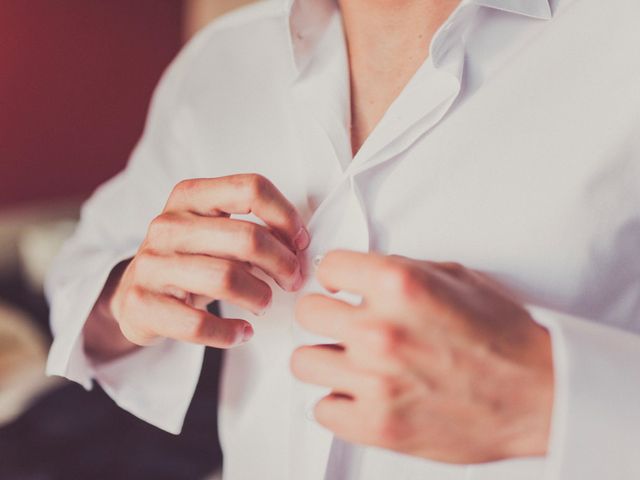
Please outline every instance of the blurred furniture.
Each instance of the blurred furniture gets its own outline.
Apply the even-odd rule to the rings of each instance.
[[[118,407],[97,385],[88,393],[79,385],[43,375],[49,341],[48,328],[48,312],[42,290],[43,277],[60,245],[74,228],[79,206],[76,200],[61,205],[54,203],[39,207],[16,207],[0,213],[0,300],[0,336],[0,479],[5,480],[61,480],[76,479],[109,480],[131,478],[138,480],[202,480],[221,468],[222,456],[217,436],[217,414],[216,410],[219,368],[221,352],[208,348],[201,377],[181,435],[177,437],[147,424]]]
[[[202,480],[221,467],[222,457],[217,436],[217,392],[221,352],[207,348],[201,378],[181,435],[174,436],[142,422],[117,406],[97,385],[90,393],[75,384],[43,376],[50,337],[47,306],[42,291],[43,277],[60,245],[73,229],[82,200],[98,185],[122,168],[141,133],[150,96],[162,71],[186,39],[217,16],[252,0],[80,0],[7,0],[0,3],[0,27],[4,41],[0,45],[0,62],[4,69],[0,79],[0,279],[0,479],[5,480],[131,479],[142,480]]]
[[[35,256],[39,255],[47,257],[41,259],[40,268],[48,268],[48,261],[56,252],[60,245],[60,241],[65,239],[69,234],[73,224],[78,217],[81,200],[78,198],[50,202],[39,202],[29,205],[10,207],[0,211],[0,279],[15,276],[23,261],[30,263],[36,261]],[[40,238],[44,241],[44,245],[35,246],[37,233],[41,232]],[[58,229],[59,234],[52,231],[49,237],[44,231],[48,228]],[[33,269],[35,265],[27,267]],[[44,249],[49,249],[46,253]]]
[[[0,300],[0,336],[0,479],[5,480],[61,480],[76,479],[109,480],[130,478],[138,480],[201,480],[220,468],[222,457],[217,436],[217,402],[218,378],[221,352],[208,348],[201,377],[182,434],[177,437],[149,425],[122,410],[96,385],[89,393],[80,386],[60,379],[44,377],[44,366],[49,342],[48,327],[48,312],[42,290],[43,277],[60,245],[73,229],[78,211],[78,202],[71,201],[63,206],[53,204],[38,208],[27,207],[13,208],[0,214]]]
[[[32,399],[41,394],[46,390],[60,383],[57,379],[49,378],[44,375],[44,368],[47,350],[47,342],[40,330],[36,328],[32,320],[28,315],[0,301],[0,425],[6,424],[14,419],[28,407]]]
[[[222,458],[217,439],[217,421],[215,409],[217,394],[217,367],[219,363],[219,352],[208,349],[202,375],[180,436],[173,435],[146,424],[115,405],[98,386],[88,393],[80,385],[69,383],[38,398],[28,410],[16,420],[0,429],[0,479],[7,480],[203,480],[221,467]]]

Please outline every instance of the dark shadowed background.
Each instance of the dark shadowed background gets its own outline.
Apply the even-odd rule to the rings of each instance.
[[[217,374],[220,357],[218,351],[208,350],[201,380],[182,435],[176,437],[148,425],[118,408],[97,386],[90,393],[63,380],[46,378],[43,373],[47,350],[51,340],[42,283],[46,270],[60,245],[74,229],[80,204],[100,183],[122,169],[143,128],[149,98],[161,74],[186,39],[219,14],[248,1],[241,0],[0,0],[0,480],[133,479],[204,479],[222,464],[216,431]]]

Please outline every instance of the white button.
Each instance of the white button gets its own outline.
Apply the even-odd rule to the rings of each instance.
[[[314,256],[312,261],[315,268],[317,268],[323,259],[324,257],[324,255],[320,254]]]

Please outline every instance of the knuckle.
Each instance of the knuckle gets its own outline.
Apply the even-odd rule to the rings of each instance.
[[[167,223],[167,219],[166,214],[163,213],[153,218],[149,224],[148,231],[148,236],[153,237],[161,230],[165,227]]]
[[[123,305],[125,309],[134,308],[138,306],[144,306],[148,301],[147,294],[146,290],[142,287],[138,285],[134,285],[126,290],[123,300]]]
[[[151,325],[144,320],[148,317],[148,311],[151,301],[151,295],[142,287],[135,285],[126,289],[122,296],[118,301],[114,315],[120,329],[127,339],[136,344],[141,345],[146,344],[146,339],[155,336]]]
[[[375,398],[379,399],[387,403],[397,398],[401,392],[400,386],[396,380],[390,376],[384,375],[376,375],[371,377],[369,381],[371,390]]]
[[[207,259],[207,261],[200,262],[197,265],[193,264],[186,267],[196,275],[200,276],[209,283],[217,284],[217,280],[221,275],[222,272],[227,268],[227,264],[232,262],[219,258]]]
[[[286,257],[281,260],[280,265],[280,269],[282,274],[287,277],[291,277],[295,275],[299,268],[297,260],[292,254],[291,257]]]
[[[246,179],[246,183],[247,193],[250,198],[254,199],[258,199],[262,198],[271,186],[271,182],[265,177],[259,174],[252,173],[254,174],[247,174]]]
[[[217,325],[218,328],[214,328],[213,333],[215,340],[214,340],[216,345],[221,348],[227,348],[232,346],[236,344],[236,334],[234,329],[230,328],[221,328],[221,325]],[[208,320],[206,324],[209,324]]]
[[[135,319],[145,314],[145,310],[148,305],[149,300],[146,292],[142,287],[136,286],[131,286],[125,290],[115,306],[114,314],[119,322],[128,321],[131,319]]]
[[[372,348],[376,351],[387,356],[395,356],[401,346],[404,343],[406,334],[404,330],[401,326],[392,324],[382,324],[371,330],[369,335]]]
[[[377,444],[386,447],[393,447],[399,444],[405,435],[401,418],[392,407],[387,408],[381,408],[372,420],[372,425],[373,435]]]
[[[226,292],[230,292],[237,288],[239,274],[238,267],[231,262],[224,262],[220,268],[219,273],[218,287],[221,291]]]
[[[264,239],[265,235],[263,230],[259,225],[247,222],[247,225],[243,226],[244,230],[241,236],[242,240],[240,243],[240,247],[241,253],[248,257],[255,255],[261,252],[263,246],[265,241]]]
[[[136,256],[130,267],[134,277],[140,276],[145,277],[149,276],[152,272],[154,268],[156,262],[159,256],[147,249],[144,249]]]
[[[441,263],[441,265],[447,272],[456,277],[462,277],[466,272],[466,268],[461,264],[457,262],[449,261]]]
[[[323,255],[318,269],[320,270],[332,267],[333,265],[341,263],[342,259],[344,255],[343,251],[339,250],[331,250]]]
[[[169,199],[167,205],[170,205],[174,203],[179,203],[183,201],[191,195],[194,190],[198,187],[199,183],[199,179],[184,179],[175,184],[169,196]]]
[[[259,286],[259,294],[256,299],[257,305],[262,311],[270,306],[272,301],[273,293],[270,287],[259,280],[258,284]]]
[[[143,330],[142,330],[135,326],[135,322],[131,321],[131,320],[127,318],[118,322],[118,324],[120,331],[125,338],[132,343],[142,346],[145,345],[145,337],[151,333]]]
[[[408,266],[390,265],[383,274],[384,287],[394,294],[403,298],[410,297],[414,295],[418,289],[420,284],[419,277],[415,269]]]
[[[460,272],[465,270],[465,268],[461,263],[453,261],[448,261],[443,264],[448,268],[455,271],[460,271]]]
[[[169,212],[165,212],[155,217],[150,223],[148,230],[148,237],[152,239],[165,235],[170,234],[173,230],[180,219],[179,216]]]
[[[172,190],[171,195],[173,196],[177,195],[181,195],[192,190],[197,186],[198,182],[196,179],[185,179],[180,181],[176,184]]]
[[[184,331],[183,332],[186,338],[193,339],[197,339],[206,335],[208,326],[208,320],[205,312],[197,310],[192,310],[190,314],[185,319]]]

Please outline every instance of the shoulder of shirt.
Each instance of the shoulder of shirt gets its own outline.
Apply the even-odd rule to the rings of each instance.
[[[214,75],[215,82],[234,81],[229,71],[240,68],[243,72],[253,71],[256,56],[267,58],[285,58],[286,48],[286,12],[282,0],[258,0],[253,3],[237,8],[216,18],[193,36],[183,47],[165,71],[151,103],[168,105],[180,103],[182,94],[193,86],[198,79],[207,80],[202,74]],[[247,48],[251,49],[252,55],[247,55]]]
[[[256,28],[267,23],[277,21],[285,16],[284,2],[277,0],[258,0],[246,5],[232,10],[216,18],[194,35],[186,44],[178,56],[191,57],[197,57],[199,52],[211,44],[223,38],[226,42],[225,49],[232,51],[234,47],[234,40],[238,40],[247,34],[253,36]]]
[[[626,19],[632,22],[635,27],[637,23],[640,13],[640,1],[636,0],[609,0],[606,5],[606,13],[621,19]],[[602,0],[552,0],[554,5],[553,10],[555,11],[554,16],[559,13],[564,13],[565,10],[570,11],[573,6],[577,7],[584,6],[588,8],[603,9],[603,4]],[[636,30],[640,33],[640,29]]]
[[[619,17],[625,19],[625,23],[633,26],[633,31],[640,34],[640,28],[638,28],[640,17],[640,1],[636,0],[609,0],[607,3],[606,8],[611,8],[617,13]],[[601,9],[602,7],[602,2],[598,2]]]
[[[640,69],[640,55],[637,55],[637,47],[640,40],[640,28],[638,28],[640,16],[640,0],[609,0],[604,8],[602,0],[554,0],[553,16],[560,20],[562,26],[567,26],[562,21],[575,17],[580,23],[574,23],[573,26],[593,33],[592,38],[600,46],[604,48],[610,48],[612,53],[626,57],[627,65],[632,70]]]

